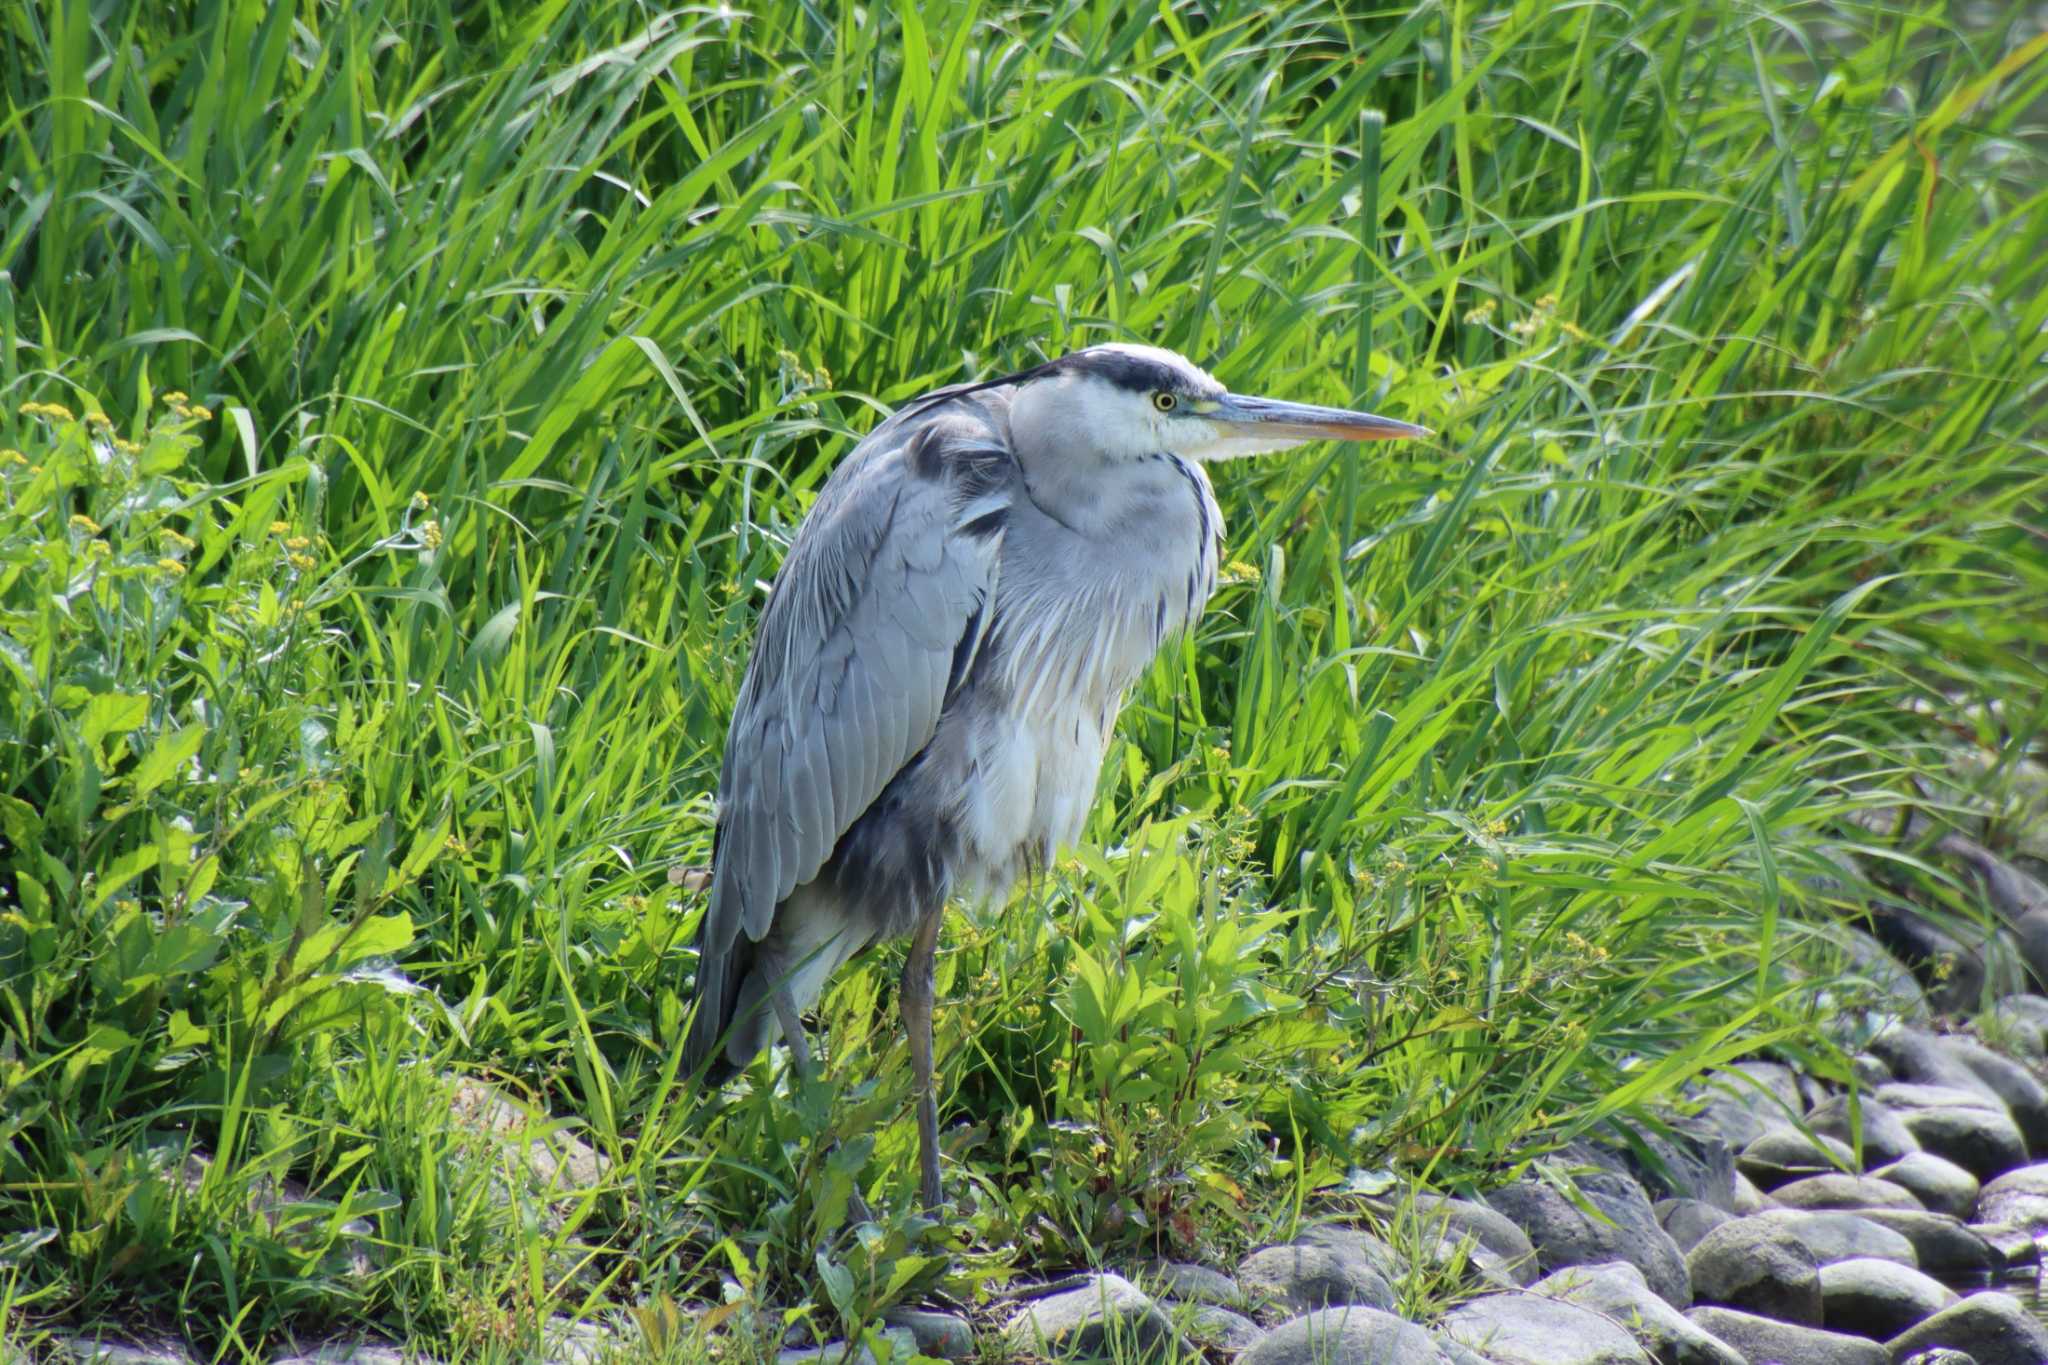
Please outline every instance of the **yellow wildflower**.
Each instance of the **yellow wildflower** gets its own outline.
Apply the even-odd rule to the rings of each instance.
[[[29,402],[21,405],[18,409],[19,415],[28,416],[43,417],[67,422],[73,420],[73,415],[69,408],[61,404],[55,403]]]
[[[426,511],[430,505],[429,496],[423,491],[415,491],[410,500],[411,508],[416,511]]]
[[[301,553],[293,553],[288,556],[288,561],[292,568],[299,571],[308,571],[315,567],[316,561],[309,555]]]
[[[1497,301],[1488,297],[1463,315],[1463,322],[1467,325],[1477,325],[1486,321],[1496,311]]]
[[[103,528],[89,517],[83,514],[73,514],[69,519],[70,526],[83,531],[90,535],[98,535]]]
[[[286,535],[291,529],[287,522],[280,520],[270,523],[269,534],[280,536]]]
[[[132,456],[140,454],[143,448],[139,443],[123,438],[116,437],[111,441],[115,450],[124,455]]]
[[[0,449],[0,465],[27,464],[27,458],[19,450],[11,448]]]
[[[173,528],[165,527],[158,530],[159,539],[179,552],[188,552],[196,547],[197,542]]]
[[[1262,576],[1261,571],[1255,566],[1241,559],[1234,559],[1227,564],[1219,577],[1222,585],[1259,582]]]
[[[112,549],[106,540],[96,538],[89,541],[86,548],[89,554],[96,558],[110,558]]]
[[[423,523],[420,528],[422,541],[429,550],[438,549],[443,542],[443,531],[438,521],[430,519]]]
[[[111,430],[114,424],[103,412],[93,411],[86,414],[85,421],[87,425],[97,431],[103,432]]]
[[[213,415],[212,410],[201,404],[191,404],[187,410],[187,415],[201,421],[210,420]]]
[[[156,567],[163,572],[173,577],[183,577],[187,571],[185,566],[178,560],[167,557],[156,560]]]
[[[167,405],[176,406],[188,403],[188,395],[182,390],[172,390],[160,395],[160,401]]]
[[[297,551],[302,551],[308,548],[311,543],[308,537],[302,536],[295,536],[285,540],[284,544],[288,550]]]

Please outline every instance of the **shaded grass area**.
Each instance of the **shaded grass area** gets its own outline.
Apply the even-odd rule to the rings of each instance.
[[[2042,728],[2048,187],[2037,107],[2048,65],[2023,16],[1965,34],[1932,8],[1508,7],[1001,10],[969,5],[858,19],[792,3],[725,11],[226,0],[182,7],[55,5],[1,16],[0,577],[0,1296],[14,1319],[171,1322],[220,1355],[358,1320],[455,1355],[517,1357],[547,1313],[634,1302],[653,1337],[692,1350],[677,1303],[788,1304],[835,1332],[939,1288],[969,1300],[1003,1276],[1146,1252],[1219,1256],[1395,1178],[1464,1185],[1610,1120],[1641,1126],[1701,1067],[1768,1044],[1836,1066],[1794,967],[1835,961],[1804,879],[1853,807],[1943,767],[1945,743],[1906,703],[2001,699],[2018,744]],[[972,1208],[938,1229],[908,1216],[914,1143],[885,957],[848,974],[823,1007],[830,1080],[793,1096],[765,1064],[708,1106],[674,1073],[697,898],[668,873],[709,861],[709,793],[755,610],[801,512],[849,440],[908,395],[1110,337],[1173,345],[1243,390],[1366,404],[1438,429],[1436,443],[1366,456],[1325,448],[1219,471],[1233,563],[1209,616],[1140,686],[1119,730],[1085,848],[1012,903],[952,917],[939,972],[950,1177]],[[453,1075],[499,1081],[609,1159],[588,1192],[515,1198],[448,1116]],[[843,1225],[854,1182],[896,1213],[860,1237]]]

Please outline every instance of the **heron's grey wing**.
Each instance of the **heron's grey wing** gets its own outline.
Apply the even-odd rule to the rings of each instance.
[[[698,1011],[689,1052],[707,1057],[733,1006],[735,950],[741,932],[757,942],[769,931],[777,905],[819,872],[840,838],[934,734],[959,652],[974,650],[987,626],[1002,537],[999,528],[1010,491],[1008,451],[984,424],[938,412],[877,429],[835,472],[801,527],[764,610],[729,734],[721,775],[718,829],[710,902],[699,934]]]

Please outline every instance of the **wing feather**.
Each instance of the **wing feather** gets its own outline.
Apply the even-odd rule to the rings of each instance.
[[[956,444],[985,465],[991,453],[986,432],[938,409],[886,424],[858,446],[828,481],[797,535],[764,609],[729,733],[720,784],[718,840],[709,905],[699,930],[698,1011],[686,1048],[693,1067],[709,1056],[735,1005],[734,955],[742,933],[757,942],[768,933],[778,904],[817,875],[841,837],[934,734],[963,637],[984,627],[983,605],[991,599],[1001,538],[958,533],[962,499],[942,475]],[[981,487],[972,506],[985,509],[989,490]]]

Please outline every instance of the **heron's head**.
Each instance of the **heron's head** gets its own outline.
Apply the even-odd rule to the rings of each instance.
[[[1385,440],[1428,436],[1425,428],[1373,414],[1232,393],[1211,376],[1178,353],[1149,346],[1115,343],[1095,346],[1061,357],[1025,379],[1013,403],[1010,422],[1020,447],[1073,451],[1092,448],[1107,459],[1138,458],[1162,452],[1207,461],[1281,450],[1315,440]]]

